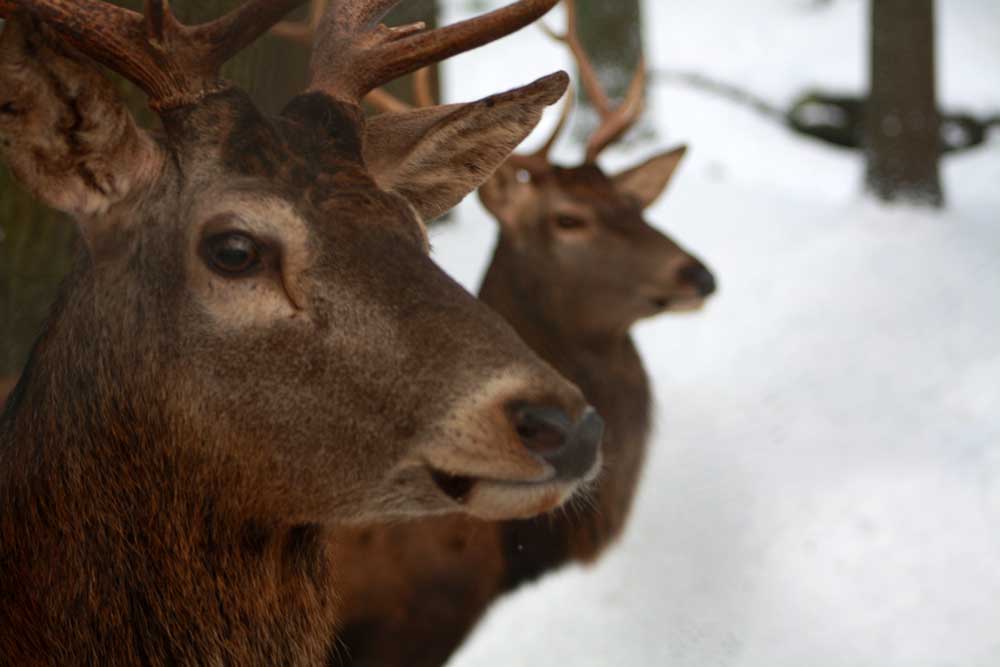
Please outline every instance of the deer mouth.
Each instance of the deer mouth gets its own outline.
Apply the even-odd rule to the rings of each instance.
[[[700,310],[705,305],[705,298],[697,296],[689,296],[673,297],[662,296],[650,298],[650,303],[656,312],[692,312]]]
[[[477,481],[476,478],[459,475],[454,475],[438,470],[432,468],[430,471],[431,477],[438,489],[447,496],[459,504],[463,504],[474,487]]]
[[[431,467],[429,469],[432,480],[440,491],[458,504],[466,504],[478,486],[487,486],[508,489],[513,492],[520,490],[531,490],[553,485],[553,480],[536,481],[532,480],[509,480],[453,474]]]
[[[550,511],[563,504],[581,487],[596,478],[602,466],[599,459],[591,471],[581,479],[571,480],[556,478],[544,480],[503,480],[448,473],[428,466],[430,476],[438,490],[456,504],[462,506],[464,512],[485,520],[500,520],[530,518]]]

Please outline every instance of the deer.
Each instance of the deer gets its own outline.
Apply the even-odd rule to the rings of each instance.
[[[16,383],[16,378],[12,377],[0,377],[0,407],[2,407],[5,402],[8,395]]]
[[[646,66],[640,61],[622,104],[613,106],[578,36],[576,3],[566,0],[568,27],[564,35],[549,34],[567,45],[577,62],[582,82],[602,121],[588,141],[582,165],[559,167],[550,157],[570,118],[572,106],[567,102],[553,133],[536,153],[512,155],[479,189],[479,199],[500,225],[497,244],[479,291],[479,299],[501,315],[534,351],[577,385],[605,418],[604,469],[570,507],[532,519],[486,520],[465,516],[434,517],[387,525],[342,527],[333,532],[333,551],[342,562],[354,562],[342,584],[340,637],[346,649],[330,664],[372,667],[430,667],[444,664],[461,645],[486,610],[504,594],[570,563],[594,563],[621,534],[629,516],[646,457],[651,419],[651,391],[642,360],[629,332],[635,322],[664,313],[697,311],[716,290],[716,278],[703,262],[645,221],[643,212],[664,193],[687,148],[673,148],[618,174],[608,175],[596,164],[601,154],[625,135],[642,117]],[[414,107],[378,88],[366,98],[377,111],[392,114]],[[418,72],[413,81],[418,106],[432,103],[428,77]],[[281,26],[280,33],[303,43],[309,24]]]
[[[435,31],[416,24],[389,28],[380,21],[398,0],[341,0],[330,3],[315,35],[310,85],[275,118],[262,115],[247,95],[221,78],[220,66],[302,4],[302,0],[247,0],[222,17],[200,25],[183,25],[164,0],[146,0],[138,13],[98,0],[0,0],[0,153],[22,186],[73,221],[82,237],[80,252],[0,418],[0,663],[10,665],[324,665],[337,650],[339,583],[353,564],[339,562],[329,535],[339,525],[453,513],[501,520],[544,513],[564,502],[600,470],[603,422],[579,390],[529,349],[503,320],[454,282],[429,257],[425,222],[453,206],[502,163],[568,86],[565,72],[471,103],[365,118],[359,105],[367,92],[400,75],[500,38],[542,17],[556,0],[522,0]],[[144,91],[162,127],[141,130],[100,65],[123,76]]]

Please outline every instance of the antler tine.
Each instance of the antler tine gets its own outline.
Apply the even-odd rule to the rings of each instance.
[[[433,106],[437,103],[432,88],[431,67],[425,67],[414,73],[412,82],[414,99],[414,104],[407,103],[381,87],[371,91],[364,100],[380,111],[385,112],[403,112]]]
[[[574,92],[571,88],[567,90],[566,97],[558,122],[551,136],[541,148],[531,156],[539,158],[548,160],[551,152],[566,126],[571,115],[574,106]]]
[[[640,56],[640,61],[625,98],[620,106],[613,108],[609,97],[600,82],[595,69],[579,37],[578,30],[578,14],[575,0],[565,0],[567,19],[567,29],[565,35],[559,35],[543,24],[543,28],[550,37],[566,44],[578,65],[582,84],[601,120],[600,125],[588,142],[586,158],[589,163],[595,161],[601,152],[619,139],[637,122],[643,110],[647,71],[644,57]]]
[[[431,67],[425,67],[414,73],[412,82],[413,86],[414,104],[407,103],[381,87],[371,91],[364,100],[380,111],[385,112],[401,112],[410,111],[417,108],[424,108],[437,105],[431,84]]]
[[[641,56],[636,73],[631,82],[624,101],[615,111],[603,119],[601,126],[597,129],[588,142],[586,158],[588,162],[594,162],[600,154],[609,146],[616,142],[630,129],[634,126],[641,116],[644,109],[647,72],[645,57]]]
[[[414,102],[417,107],[429,107],[437,104],[433,90],[432,69],[428,66],[416,71],[413,76],[413,82]]]
[[[390,113],[410,111],[415,107],[403,101],[382,88],[378,88],[368,93],[364,100],[380,111]]]
[[[351,4],[342,0],[333,2],[320,26],[313,52],[313,81],[310,89],[355,103],[380,85],[399,77],[463,52],[471,50],[509,34],[537,20],[555,5],[558,0],[520,0],[490,13],[449,26],[429,31],[420,23],[394,28],[376,25],[399,0],[371,0]]]
[[[578,66],[582,85],[599,115],[604,118],[613,113],[610,100],[600,81],[595,69],[579,37],[578,28],[578,12],[575,0],[565,0],[567,26],[565,34],[559,35],[543,23],[542,29],[553,39],[565,43],[570,50]]]
[[[377,88],[368,93],[364,100],[380,111],[385,112],[407,112],[417,107],[427,107],[435,104],[431,84],[430,67],[424,67],[414,74],[414,106],[393,95],[383,88]],[[326,13],[329,0],[312,0],[308,20],[304,22],[280,22],[271,29],[272,34],[311,46],[320,24]],[[341,29],[363,25],[365,21],[372,21],[371,16],[384,8],[374,6],[363,8],[353,5],[354,15],[341,17]],[[392,9],[390,4],[385,10]]]
[[[207,94],[226,88],[218,77],[221,66],[304,0],[250,0],[220,19],[198,26],[190,27],[180,24],[171,13],[168,0],[144,0],[144,14],[117,7],[101,0],[16,0],[16,4],[63,34],[81,51],[132,81],[148,94],[151,108],[159,110],[195,103]]]

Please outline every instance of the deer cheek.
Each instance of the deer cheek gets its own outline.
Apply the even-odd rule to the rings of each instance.
[[[266,271],[250,278],[235,280],[219,277],[204,267],[197,271],[193,281],[193,291],[203,310],[218,325],[227,329],[245,329],[265,327],[274,322],[294,317],[302,312],[289,298],[280,276],[270,271]]]

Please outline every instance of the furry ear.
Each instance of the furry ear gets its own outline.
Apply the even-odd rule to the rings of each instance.
[[[520,88],[473,103],[435,107],[399,113],[388,113],[377,116],[367,123],[365,139],[365,159],[369,170],[382,188],[399,194],[409,200],[425,220],[430,220],[453,208],[469,193],[478,187],[503,163],[539,122],[545,107],[555,103],[563,94],[568,84],[567,74],[559,72]]]
[[[662,195],[670,181],[686,151],[687,147],[683,145],[656,156],[637,166],[614,177],[614,183],[619,190],[633,196],[641,202],[643,208],[649,207]]]
[[[85,237],[92,237],[100,223],[98,217],[138,188],[150,183],[163,166],[164,152],[148,134],[138,128],[110,82],[101,73],[96,65],[74,50],[63,37],[21,15],[5,23],[0,39],[0,152],[19,181],[42,202],[76,218]]]
[[[523,211],[531,206],[532,202],[537,201],[537,189],[533,183],[534,177],[530,168],[533,157],[516,155],[503,164],[479,189],[478,194],[483,205],[503,227],[513,230],[523,218]]]

